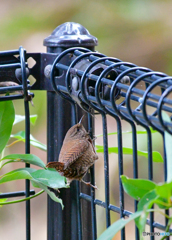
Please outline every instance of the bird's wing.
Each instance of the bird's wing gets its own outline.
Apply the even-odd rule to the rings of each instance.
[[[89,142],[84,140],[71,140],[73,141],[66,142],[63,145],[60,153],[59,160],[59,161],[64,163],[65,164],[65,168],[68,167],[75,162],[78,158],[82,156],[89,146]]]

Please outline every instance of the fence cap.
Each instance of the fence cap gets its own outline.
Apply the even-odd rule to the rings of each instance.
[[[79,23],[71,22],[67,22],[60,25],[53,31],[51,35],[44,39],[44,43],[43,41],[44,46],[53,47],[74,47],[78,46],[85,47],[93,47],[98,45],[98,41],[97,38],[91,35],[90,34],[88,30],[80,24]]]

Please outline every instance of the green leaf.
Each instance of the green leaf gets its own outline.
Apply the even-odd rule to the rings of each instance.
[[[165,143],[166,158],[167,160],[167,182],[171,182],[172,180],[172,135],[170,134],[166,131],[164,131]],[[171,122],[171,120],[169,116],[163,111],[162,113],[162,117],[164,121],[169,122]]]
[[[1,203],[5,203],[7,200],[7,198],[2,198],[4,199],[0,199],[0,207],[2,207]]]
[[[104,149],[103,145],[98,145],[96,144],[95,146],[98,152],[99,149],[99,152],[103,152],[104,150]]]
[[[139,201],[137,211],[142,211],[142,212],[141,216],[135,219],[136,226],[138,227],[140,235],[141,240],[142,238],[142,233],[145,229],[146,222],[149,212],[148,210],[150,209],[158,197],[154,188],[153,190],[144,195],[142,199]]]
[[[7,198],[0,198],[0,207],[2,207],[2,205],[1,204],[6,202],[7,200]],[[1,194],[1,193],[0,192],[0,194]]]
[[[17,169],[6,174],[0,177],[0,184],[15,180],[25,179],[29,179],[34,187],[38,187],[41,188],[46,191],[53,200],[60,203],[62,206],[63,209],[63,205],[62,200],[57,197],[56,196],[55,194],[48,189],[48,187],[56,189],[61,188],[66,188],[70,187],[66,184],[66,180],[65,177],[61,176],[60,175],[57,171],[48,169],[38,170],[30,168],[20,168],[22,169]]]
[[[14,125],[20,122],[25,120],[25,116],[19,115],[15,115],[15,119],[13,125]],[[32,125],[34,125],[37,119],[37,115],[30,115],[30,121]]]
[[[156,184],[153,182],[148,180],[142,179],[131,179],[127,177],[124,174],[123,176],[122,174],[121,179],[123,186],[125,192],[132,197],[137,200],[139,200],[147,193],[152,190],[156,187]]]
[[[36,187],[43,188],[41,189],[45,190],[52,200],[61,204],[63,210],[64,206],[62,200],[55,195],[55,193],[49,190],[48,187],[56,189],[61,188],[67,188],[70,186],[66,185],[66,179],[60,175],[57,171],[53,169],[53,171],[49,169],[45,170],[38,170],[31,175],[38,181],[32,180],[31,181],[33,186]]]
[[[28,179],[33,181],[37,184],[41,183],[42,184],[47,186],[48,187],[56,189],[61,188],[66,188],[70,187],[66,184],[66,178],[62,176],[55,170],[45,169],[38,170],[31,168],[26,168],[28,167],[24,168],[17,169],[7,173],[0,177],[0,184],[15,180],[24,179]]]
[[[160,153],[155,151],[152,152],[153,157],[153,161],[156,162],[163,162],[163,159]],[[123,154],[132,155],[133,155],[133,150],[132,148],[128,148],[124,147],[122,148],[123,150]],[[137,150],[138,157],[139,156],[143,156],[147,158],[148,158],[148,153],[147,151],[143,151]],[[118,151],[118,147],[109,147],[108,149],[109,153],[116,153],[117,155]],[[95,145],[97,149],[96,152],[104,152],[104,150],[103,146],[99,145]]]
[[[172,193],[172,182],[168,183],[164,183],[156,185],[156,188],[155,188],[157,195],[158,195],[163,198],[167,199],[168,203],[169,202],[171,201]]]
[[[123,228],[124,228],[126,224],[139,217],[142,213],[142,211],[138,212],[136,212],[130,215],[131,216],[127,219],[122,218],[115,222],[101,234],[101,236],[96,240],[111,240],[115,234]]]
[[[30,144],[33,146],[45,151],[47,150],[47,146],[46,145],[42,143],[37,140],[30,134]],[[19,140],[25,142],[25,131],[21,131],[15,134],[11,135],[11,138],[14,138]]]
[[[18,203],[32,199],[38,196],[44,192],[44,190],[41,190],[41,191],[37,193],[32,196],[26,197],[24,198],[11,201],[4,202],[0,201],[0,208],[2,205],[15,204],[13,203]]]
[[[31,180],[32,178],[31,173],[37,170],[30,168],[20,168],[22,169],[17,169],[7,173],[0,177],[0,184],[5,183],[11,181],[23,179],[27,179]]]
[[[31,145],[45,151],[47,151],[47,146],[46,145],[42,143],[37,140],[30,134],[30,141]]]
[[[136,131],[137,134],[147,134],[147,131],[145,130],[141,130],[143,131]],[[123,131],[122,134],[132,134],[132,131]],[[152,134],[153,133],[157,133],[157,131],[152,129],[151,127],[150,129]],[[114,133],[108,133],[108,135],[117,135],[117,132],[112,132]],[[100,135],[96,135],[96,137],[101,137],[104,135],[102,134],[98,134]]]
[[[10,136],[12,129],[13,124],[15,115],[14,107],[12,101],[1,101],[0,104],[0,154],[5,147],[10,137]]]
[[[143,196],[143,198],[139,201],[137,210],[139,211],[143,210],[143,212],[139,218],[135,219],[135,222],[138,228],[139,228],[140,236],[141,238],[143,232],[145,228],[146,222],[149,212],[149,211],[152,207],[153,204],[157,204],[160,208],[167,209],[171,207],[171,204],[168,204],[166,200],[166,199],[161,198],[159,194],[162,190],[163,193],[162,196],[165,196],[164,191],[168,189],[167,188],[163,190],[163,185],[159,187],[161,187],[161,188],[159,192],[157,191],[157,187]]]
[[[31,174],[33,178],[37,179],[39,181],[45,185],[54,189],[62,188],[67,187],[69,186],[66,186],[66,181],[65,177],[61,176],[55,169],[49,169],[45,170],[41,169],[36,171]]]
[[[165,231],[166,233],[169,232],[170,227],[172,223],[172,217],[170,217],[167,225]],[[162,240],[162,239],[161,238],[161,240]]]
[[[140,211],[144,209],[150,209],[155,201],[159,196],[157,194],[155,189],[152,189],[152,190],[146,193],[139,202],[137,208],[138,211]]]
[[[1,159],[0,162],[6,160],[10,159],[10,161],[5,162],[1,167],[1,168],[8,163],[15,162],[23,162],[31,164],[44,168],[46,167],[45,163],[38,157],[36,155],[32,154],[10,154],[12,155],[8,155]]]
[[[46,193],[47,191],[47,193],[51,199],[55,201],[56,202],[60,203],[62,207],[63,210],[64,206],[62,200],[63,199],[58,198],[55,194],[55,193],[49,190],[48,187],[40,183],[38,183],[36,184],[40,186],[39,187],[43,189],[43,191],[44,189]]]

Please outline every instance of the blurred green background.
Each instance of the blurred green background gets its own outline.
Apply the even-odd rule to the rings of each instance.
[[[171,14],[172,4],[171,0],[162,1],[154,0],[125,0],[117,1],[109,0],[105,1],[87,0],[65,0],[61,1],[27,0],[4,1],[0,0],[0,51],[16,49],[21,45],[29,52],[45,52],[46,50],[43,44],[43,39],[49,35],[59,25],[65,22],[78,22],[88,29],[90,33],[98,38],[99,44],[96,50],[110,56],[118,58],[124,61],[132,62],[138,65],[147,67],[157,71],[161,71],[171,75],[172,71],[171,67],[172,63],[172,18]],[[25,228],[24,217],[25,203],[9,205],[0,208],[0,229],[1,239],[20,240],[25,239]],[[32,240],[46,240],[46,195],[44,194],[31,201],[32,233]],[[31,133],[39,140],[46,144],[46,92],[36,91],[34,101],[34,107],[31,106],[31,114],[38,114],[38,119],[35,126],[31,126]],[[118,204],[118,180],[117,159],[116,155],[110,157],[110,168],[111,176],[110,180],[111,194],[111,204]],[[96,164],[97,172],[96,177],[98,186],[100,190],[95,193],[97,197],[104,200],[104,189],[103,182],[99,181],[100,171],[103,175],[103,159],[100,154],[100,160]],[[15,183],[0,186],[0,192],[4,192],[20,190],[24,189],[24,183],[13,182]],[[131,157],[125,156],[124,173],[132,178],[132,164]],[[139,166],[139,177],[147,177],[147,161],[140,159]],[[21,142],[5,152],[24,153],[24,146]],[[162,164],[154,164],[155,173],[155,181],[162,181],[163,176],[158,178],[159,173],[161,174]],[[23,101],[15,101],[16,114],[24,114]],[[31,147],[31,152],[39,156],[42,160],[46,162],[46,153]],[[96,116],[96,134],[102,134],[101,119]],[[112,118],[108,118],[108,129],[110,133],[116,130],[114,126],[115,122]],[[154,147],[159,150],[161,142],[158,133],[154,138]],[[142,136],[138,143],[142,148],[146,148],[146,135],[144,141]],[[128,198],[126,205],[128,210],[133,210],[132,200]],[[101,221],[98,225],[98,230],[100,234],[106,225]],[[15,126],[14,133],[24,129],[24,124]],[[105,215],[104,210],[99,210],[97,214],[101,220]],[[131,136],[126,136],[124,142],[128,143],[131,142]],[[118,215],[112,213],[112,220],[118,219]],[[3,171],[11,171],[13,166],[9,166]],[[110,145],[114,144],[116,140],[110,139]],[[128,226],[131,235],[131,228],[135,231],[133,226]],[[127,239],[134,239],[130,234]],[[96,140],[101,144],[101,139]],[[114,239],[120,239],[117,235]],[[128,126],[124,126],[125,131]]]

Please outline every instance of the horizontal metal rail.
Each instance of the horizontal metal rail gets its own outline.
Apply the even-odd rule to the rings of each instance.
[[[98,199],[95,199],[94,202],[94,204],[100,206],[104,208],[106,207],[106,203],[105,202]],[[120,213],[120,207],[115,206],[110,204],[108,208],[110,208],[108,209],[114,212],[119,213]],[[83,199],[84,199],[90,202],[92,201],[92,197],[86,194],[82,193],[80,193],[80,198]],[[158,223],[159,222],[154,222],[153,225],[154,227],[159,229],[165,231],[166,227],[166,226],[163,225]],[[132,212],[125,210],[123,212],[124,216],[125,216],[129,217],[132,213]],[[150,225],[150,221],[151,220],[147,219],[147,224]],[[169,229],[169,232],[172,233],[172,229]]]
[[[7,198],[18,197],[22,196],[26,196],[26,191],[18,191],[16,192],[1,193],[0,195],[0,199]],[[30,195],[34,195],[35,194],[35,190],[30,190],[29,196]]]

